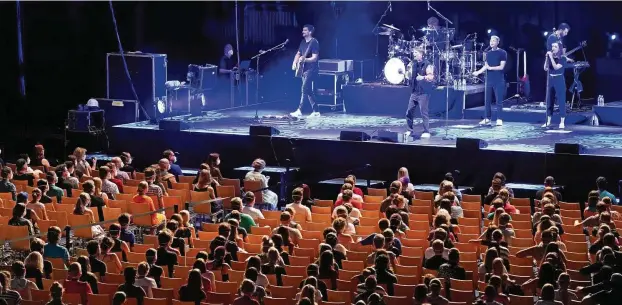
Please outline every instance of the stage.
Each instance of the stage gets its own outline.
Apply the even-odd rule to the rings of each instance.
[[[431,139],[419,139],[420,131],[415,134],[415,138],[403,143],[382,142],[375,139],[365,142],[339,141],[339,135],[342,130],[363,131],[374,137],[381,129],[401,133],[405,131],[405,119],[401,117],[346,114],[342,113],[323,113],[320,118],[302,120],[294,123],[263,123],[279,129],[281,135],[270,137],[248,135],[255,112],[254,107],[206,112],[202,117],[187,119],[190,129],[181,131],[159,130],[158,126],[142,122],[115,126],[110,133],[112,151],[129,151],[136,155],[136,159],[150,164],[156,162],[164,149],[172,148],[179,153],[180,166],[196,168],[210,152],[221,152],[225,168],[249,165],[254,158],[262,157],[271,165],[283,165],[290,159],[290,165],[299,167],[307,182],[324,180],[340,176],[343,172],[369,164],[371,168],[360,173],[374,179],[392,181],[399,166],[408,166],[414,183],[437,183],[446,172],[456,170],[463,173],[458,179],[461,185],[472,185],[478,190],[487,188],[494,173],[500,171],[507,175],[509,181],[540,184],[546,175],[555,175],[559,183],[567,186],[593,184],[596,177],[603,175],[617,181],[622,160],[622,128],[601,126],[567,125],[565,130],[544,129],[538,124],[507,122],[502,127],[480,127],[477,120],[450,120],[445,128],[445,120],[431,119]],[[476,138],[488,141],[488,147],[477,151],[456,150],[457,137]],[[286,115],[294,104],[269,103],[260,105],[259,115]],[[578,143],[586,147],[583,155],[553,154],[555,143]],[[581,198],[585,196],[583,188],[576,196]],[[577,175],[576,169],[581,169],[582,175]],[[445,133],[451,140],[444,140]]]

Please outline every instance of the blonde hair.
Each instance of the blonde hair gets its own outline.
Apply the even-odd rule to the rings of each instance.
[[[403,177],[409,177],[409,173],[407,168],[406,167],[402,167],[398,170],[397,179],[399,179]]]
[[[86,153],[86,149],[81,147],[76,147],[73,153],[73,154],[76,158],[77,161],[82,160]]]
[[[94,193],[96,196],[100,196],[102,192],[102,187],[103,183],[101,179],[98,177],[93,177],[92,179],[94,186]]]
[[[255,171],[263,170],[266,166],[266,162],[262,159],[258,158],[253,161],[251,166],[255,169]]]
[[[146,192],[148,188],[149,187],[147,182],[146,181],[142,181],[138,184],[137,191],[139,195],[145,195]]]
[[[24,260],[24,264],[26,268],[31,267],[31,268],[35,268],[43,272],[44,268],[44,263],[43,256],[38,252],[31,252]]]

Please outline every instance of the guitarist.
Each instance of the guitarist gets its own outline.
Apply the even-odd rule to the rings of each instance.
[[[303,39],[301,42],[297,53],[292,64],[292,70],[297,71],[297,77],[301,71],[302,83],[300,104],[296,111],[289,114],[293,117],[298,117],[302,116],[301,110],[304,104],[305,97],[307,97],[312,108],[312,112],[309,118],[319,117],[320,116],[312,87],[312,83],[318,74],[319,66],[318,67],[319,52],[320,48],[317,39],[313,38],[314,26],[306,23],[303,27],[302,36],[303,34]]]
[[[552,51],[552,47],[553,43],[557,43],[561,52],[561,54],[565,56],[567,50],[563,42],[563,38],[568,35],[570,30],[570,26],[566,23],[561,23],[557,29],[553,33],[548,36],[547,41],[547,51]],[[568,62],[572,62],[574,60],[567,58]]]

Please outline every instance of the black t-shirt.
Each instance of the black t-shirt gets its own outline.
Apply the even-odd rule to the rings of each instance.
[[[67,191],[67,195],[68,197],[72,197],[72,185],[67,181],[61,177],[59,175],[58,180],[56,186]]]
[[[441,265],[448,262],[447,261],[442,255],[435,255],[429,259],[426,260],[424,264],[425,269],[438,270]]]
[[[44,276],[42,271],[36,268],[33,268],[26,266],[26,270],[25,277],[30,279],[34,279],[35,284],[36,284],[39,290],[44,289],[43,286],[43,282],[42,280]]]
[[[127,298],[136,298],[137,300],[138,305],[142,305],[143,301],[146,296],[146,294],[142,288],[135,285],[123,284],[122,284],[118,287],[117,291],[121,291],[126,293]]]
[[[219,70],[220,69],[232,70],[236,65],[236,62],[235,62],[233,57],[228,57],[225,55],[223,55],[220,60]]]
[[[184,285],[179,288],[179,295],[180,301],[187,302],[195,302],[195,305],[200,305],[202,300],[206,299],[207,295],[205,293],[202,289],[189,289],[187,285]]]
[[[540,200],[543,198],[543,195],[545,191],[546,190],[542,189],[538,191],[537,190],[535,197],[535,199]],[[561,193],[555,190],[553,190],[553,192],[558,202],[559,201],[563,201]]]
[[[421,94],[422,93],[429,94],[436,86],[435,81],[419,80],[421,81],[416,80],[417,75],[426,76],[426,69],[431,63],[425,60],[423,60],[420,62],[415,61],[413,64],[412,73],[412,92]]]
[[[163,247],[159,247],[157,250],[157,259],[155,263],[156,265],[161,266],[168,266],[169,273],[169,277],[173,277],[174,267],[176,265],[178,265],[177,257],[176,253],[169,251]]]
[[[172,242],[171,245],[172,248],[175,248],[179,250],[181,256],[185,256],[185,246],[186,244],[184,239],[179,237],[174,237]]]
[[[158,287],[159,288],[161,287],[161,283],[160,280],[163,273],[163,268],[159,267],[161,266],[154,265],[150,265],[150,267],[147,277],[153,278],[155,280],[156,284]]]
[[[549,75],[554,75],[563,77],[564,75],[564,69],[567,65],[567,61],[566,57],[560,57],[556,58],[554,57],[553,59],[554,63],[563,65],[561,66],[563,67],[557,70],[553,69],[553,64],[550,60],[548,61],[549,65]]]
[[[33,174],[21,174],[15,173],[13,177],[13,180],[28,181],[28,186],[34,186],[34,178]]]
[[[100,277],[106,276],[105,275],[107,271],[107,267],[105,263],[97,258],[90,255],[89,259],[89,263],[91,267],[91,272],[95,273],[99,273]]]
[[[44,204],[52,203],[53,202],[52,198],[46,195],[47,194],[42,194],[42,196],[40,200],[39,201]]]
[[[312,38],[308,43],[304,38],[299,45],[298,51],[303,57],[310,58],[314,54],[319,55],[320,48],[319,43],[316,38]],[[318,71],[319,67],[318,61],[311,63],[305,63],[303,71],[311,71],[309,70]]]
[[[563,50],[563,43],[562,38],[553,33],[554,34],[549,35],[546,43],[547,51],[551,51],[552,49],[552,44],[554,43],[558,43],[559,45],[560,50]]]
[[[507,52],[500,48],[495,49],[497,50],[490,50],[486,55],[486,61],[490,67],[495,67],[500,65],[502,61],[507,62]],[[504,81],[504,70],[488,70],[486,73],[487,80],[489,83],[500,82]]]
[[[89,272],[88,272],[81,274],[80,281],[82,281],[88,283],[92,290],[93,294],[98,294],[98,281],[96,277],[93,273]]]

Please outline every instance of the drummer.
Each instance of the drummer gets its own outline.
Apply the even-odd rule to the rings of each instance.
[[[435,50],[444,50],[446,45],[445,38],[442,34],[441,29],[438,18],[434,17],[430,17],[427,21],[427,25],[430,30],[426,32],[425,39],[430,43],[436,43]]]

